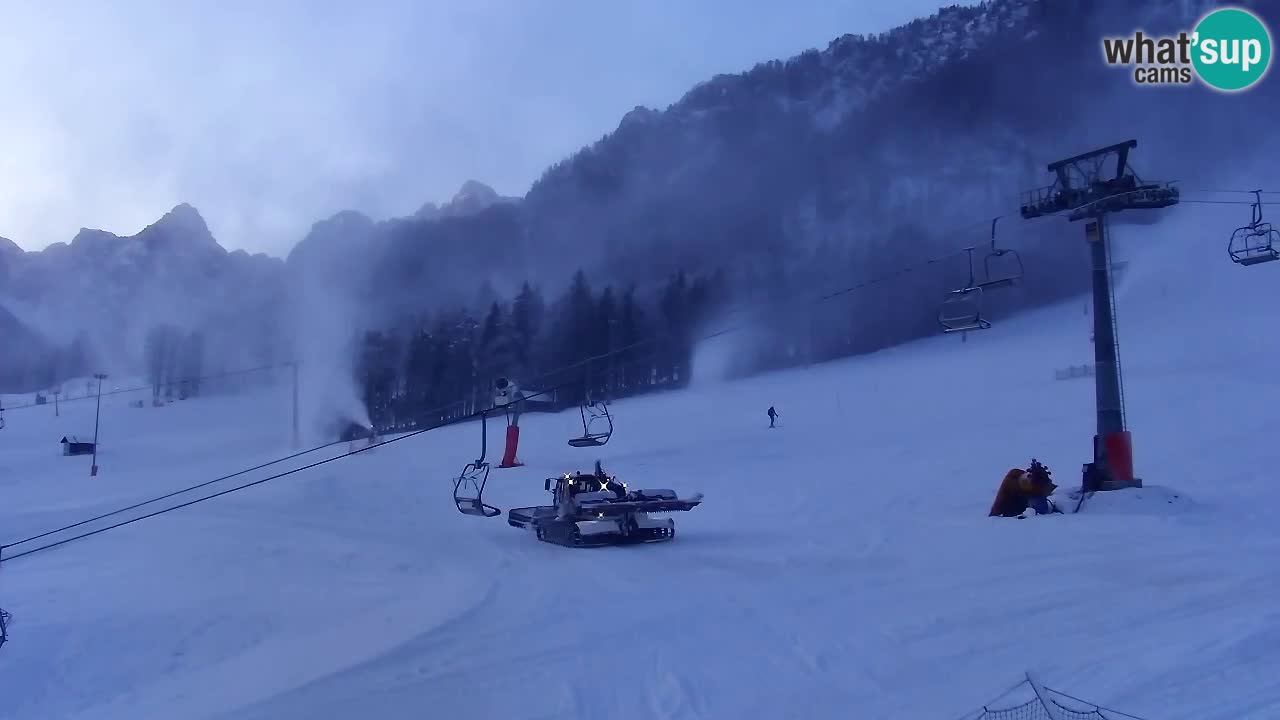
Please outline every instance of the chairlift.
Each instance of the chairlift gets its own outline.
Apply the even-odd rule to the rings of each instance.
[[[1015,282],[1023,277],[1024,268],[1018,252],[1009,248],[998,248],[996,244],[996,225],[1001,216],[992,219],[990,249],[984,259],[984,273],[985,281],[979,285],[984,288],[996,288],[1012,286]]]
[[[1231,237],[1228,248],[1231,259],[1240,266],[1248,266],[1280,259],[1280,251],[1276,250],[1280,243],[1280,232],[1273,228],[1272,223],[1262,221],[1262,211],[1261,190],[1255,190],[1256,201],[1252,206],[1252,218],[1250,224],[1235,230]]]
[[[595,401],[581,404],[580,409],[584,431],[583,435],[569,440],[568,444],[573,447],[597,447],[606,444],[611,437],[614,428],[611,415],[605,402]]]
[[[460,475],[455,480],[453,493],[456,505],[459,511],[467,515],[494,517],[502,513],[500,509],[483,502],[483,492],[490,470],[490,465],[485,460],[487,449],[487,415],[482,413],[480,418],[482,430],[482,446],[479,458],[475,461],[467,464]]]
[[[966,332],[989,329],[992,325],[982,317],[983,303],[983,286],[974,282],[973,248],[965,248],[968,255],[969,269],[969,281],[964,287],[951,291],[942,303],[939,310],[938,319],[944,333]]]

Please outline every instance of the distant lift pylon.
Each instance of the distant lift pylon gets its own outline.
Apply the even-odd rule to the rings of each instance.
[[[487,451],[487,414],[482,413],[480,417],[482,432],[482,445],[479,457],[476,461],[467,464],[454,483],[454,498],[458,510],[464,514],[487,517],[495,517],[502,513],[499,508],[486,504],[483,499],[483,492],[490,470],[490,465],[485,459]]]

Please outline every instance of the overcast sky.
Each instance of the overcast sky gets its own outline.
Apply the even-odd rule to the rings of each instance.
[[[699,81],[825,45],[841,33],[875,33],[937,10],[938,0],[468,0],[369,0],[365,3],[324,0],[0,0],[0,234],[31,250],[71,239],[81,226],[131,235],[181,201],[196,205],[223,246],[283,256],[315,221],[347,208],[380,218],[410,214],[426,201],[446,202],[466,179],[477,179],[508,195],[523,195],[544,168],[615,128],[622,115],[638,104],[665,109]]]

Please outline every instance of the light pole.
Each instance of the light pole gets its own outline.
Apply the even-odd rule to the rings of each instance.
[[[300,441],[298,407],[299,398],[298,395],[299,370],[297,360],[290,363],[292,367],[292,446],[295,451],[300,447]]]
[[[95,425],[91,471],[91,477],[96,477],[98,469],[96,462],[96,455],[98,444],[98,435],[100,411],[101,385],[103,380],[108,376],[102,373],[95,373],[94,378],[98,379],[97,397],[95,411]]]

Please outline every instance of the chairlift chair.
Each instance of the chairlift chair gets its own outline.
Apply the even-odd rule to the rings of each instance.
[[[1008,248],[998,248],[996,244],[996,225],[1001,216],[992,219],[990,249],[984,259],[984,273],[985,281],[979,285],[984,288],[998,288],[1011,286],[1023,277],[1024,269],[1020,256],[1015,250]]]
[[[974,282],[974,270],[972,252],[974,248],[966,248],[969,261],[969,281],[964,287],[950,291],[940,306],[938,319],[944,333],[967,332],[988,329],[992,326],[982,315],[983,305],[983,286]]]
[[[482,446],[479,458],[475,461],[467,464],[454,483],[454,494],[455,503],[459,511],[467,515],[494,517],[502,513],[499,508],[486,504],[483,500],[483,492],[490,470],[490,465],[485,459],[487,448],[487,416],[482,414],[480,418],[482,427]]]
[[[943,301],[938,318],[944,333],[965,332],[992,328],[990,322],[982,317],[982,287],[970,287],[951,291],[950,296]]]
[[[1249,224],[1234,231],[1229,242],[1229,255],[1234,262],[1242,266],[1249,266],[1280,259],[1280,251],[1276,250],[1280,243],[1280,232],[1274,229],[1271,223],[1262,221],[1262,212],[1261,191],[1254,191],[1257,199],[1252,207],[1252,218]]]
[[[596,447],[605,445],[611,437],[614,429],[611,415],[605,402],[599,401],[594,401],[581,404],[580,409],[584,431],[583,435],[569,440],[568,444],[573,447]]]

